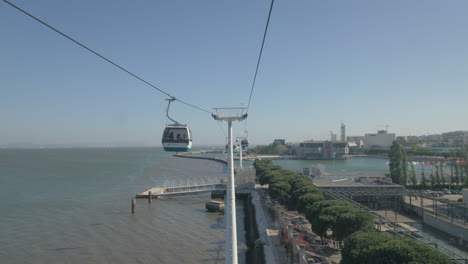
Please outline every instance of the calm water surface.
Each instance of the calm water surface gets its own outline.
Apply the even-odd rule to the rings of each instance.
[[[224,215],[204,212],[205,202],[210,199],[209,194],[155,201],[149,205],[146,200],[138,200],[135,214],[131,215],[131,200],[135,194],[155,185],[167,185],[216,182],[225,177],[226,167],[218,162],[176,158],[158,148],[114,148],[110,149],[48,149],[0,150],[0,263],[224,263]],[[245,243],[243,228],[243,210],[238,206],[239,242]],[[245,246],[240,246],[240,263],[244,262]]]
[[[279,160],[274,160],[274,163],[288,169],[295,170],[295,169],[308,168],[319,165],[323,167],[325,172],[332,174],[336,174],[367,173],[388,173],[390,168],[386,165],[387,159],[373,158],[363,158],[357,157],[355,158],[349,158],[345,160]]]

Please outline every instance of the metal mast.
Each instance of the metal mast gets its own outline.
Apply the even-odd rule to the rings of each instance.
[[[227,186],[227,195],[226,200],[228,209],[225,214],[226,224],[226,241],[225,264],[238,264],[237,247],[237,237],[236,214],[235,191],[233,147],[232,121],[241,121],[248,117],[243,113],[246,108],[215,108],[217,115],[213,114],[213,118],[218,121],[228,121],[229,162],[230,175]]]

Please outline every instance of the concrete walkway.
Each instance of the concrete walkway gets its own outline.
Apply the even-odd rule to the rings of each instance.
[[[263,243],[264,248],[265,260],[267,264],[274,263],[278,264],[282,263],[283,257],[281,254],[282,250],[279,239],[278,233],[278,229],[276,225],[269,214],[265,204],[262,200],[258,190],[252,193],[252,202],[255,208],[256,216],[256,220],[260,238]]]

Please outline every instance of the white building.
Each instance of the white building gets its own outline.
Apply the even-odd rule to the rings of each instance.
[[[348,142],[353,142],[355,143],[357,147],[362,148],[364,145],[364,137],[362,136],[348,136],[346,140]]]
[[[367,148],[389,148],[392,144],[395,139],[396,135],[393,133],[388,133],[384,130],[380,130],[377,134],[365,134],[364,139],[364,147]]]
[[[453,131],[455,132],[451,132],[443,133],[442,136],[443,140],[445,141],[449,144],[453,146],[457,146],[468,145],[468,131]]]

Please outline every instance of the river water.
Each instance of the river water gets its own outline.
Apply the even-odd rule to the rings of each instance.
[[[160,200],[155,200],[149,205],[146,200],[138,200],[135,214],[131,215],[131,200],[135,194],[143,191],[152,186],[218,182],[226,173],[226,167],[218,162],[177,158],[159,148],[114,148],[84,149],[38,149],[0,150],[0,263],[224,263],[224,218],[222,214],[205,212],[205,202],[210,199],[209,194]],[[239,263],[245,263],[245,239],[242,203],[238,203],[238,219]]]
[[[323,167],[325,173],[334,175],[339,174],[366,173],[389,173],[389,166],[385,163],[389,160],[378,158],[357,157],[341,160],[284,160],[278,159],[273,162],[285,168],[293,170],[304,168],[310,168],[313,166],[319,166]]]

